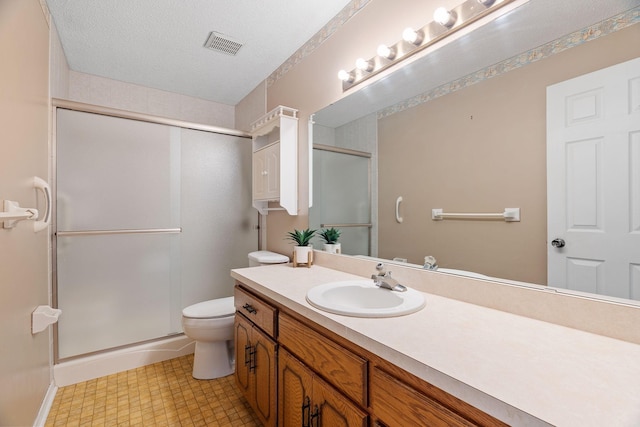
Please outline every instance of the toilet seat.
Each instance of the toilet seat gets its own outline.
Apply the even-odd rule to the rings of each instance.
[[[183,317],[198,319],[208,319],[228,317],[234,315],[235,311],[234,301],[234,297],[226,297],[206,301],[194,304],[183,309],[182,313]]]

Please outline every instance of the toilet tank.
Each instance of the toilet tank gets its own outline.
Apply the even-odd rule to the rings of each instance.
[[[256,251],[248,254],[249,262],[250,267],[263,265],[280,264],[287,263],[291,260],[287,256],[272,252],[268,251]]]

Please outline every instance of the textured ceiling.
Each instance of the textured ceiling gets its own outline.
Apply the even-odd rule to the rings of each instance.
[[[234,106],[268,76],[347,5],[350,0],[271,0],[267,1],[245,0],[46,0],[59,34],[69,65],[72,70],[186,95]],[[234,56],[205,49],[203,45],[211,31],[221,33],[243,44],[238,54]]]

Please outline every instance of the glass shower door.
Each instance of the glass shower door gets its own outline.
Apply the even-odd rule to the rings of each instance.
[[[324,146],[320,148],[314,148],[313,155],[313,186],[314,202],[309,214],[309,223],[311,228],[317,229],[335,227],[341,231],[340,243],[343,253],[354,255],[371,255],[371,195],[370,172],[370,158],[363,153]],[[322,243],[317,239],[315,245],[317,249],[322,249]]]
[[[57,359],[63,359],[181,333],[181,313],[183,308],[196,302],[232,295],[234,284],[228,270],[247,265],[247,253],[257,249],[256,212],[251,206],[251,139],[81,112],[57,109],[56,157],[55,292],[57,305],[63,312],[57,327]]]
[[[58,358],[64,358],[128,344],[180,332],[180,325],[167,314],[179,306],[180,269],[180,135],[176,130],[162,125],[60,109],[57,113],[56,182],[56,216],[57,302],[63,313],[58,324]]]

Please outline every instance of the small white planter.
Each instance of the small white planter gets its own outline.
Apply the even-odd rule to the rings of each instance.
[[[310,244],[309,246],[294,246],[294,261],[293,266],[295,267],[301,264],[309,266],[313,263],[313,248]]]
[[[324,246],[324,250],[328,253],[337,254],[341,254],[341,245],[340,243],[330,244],[325,243]]]

